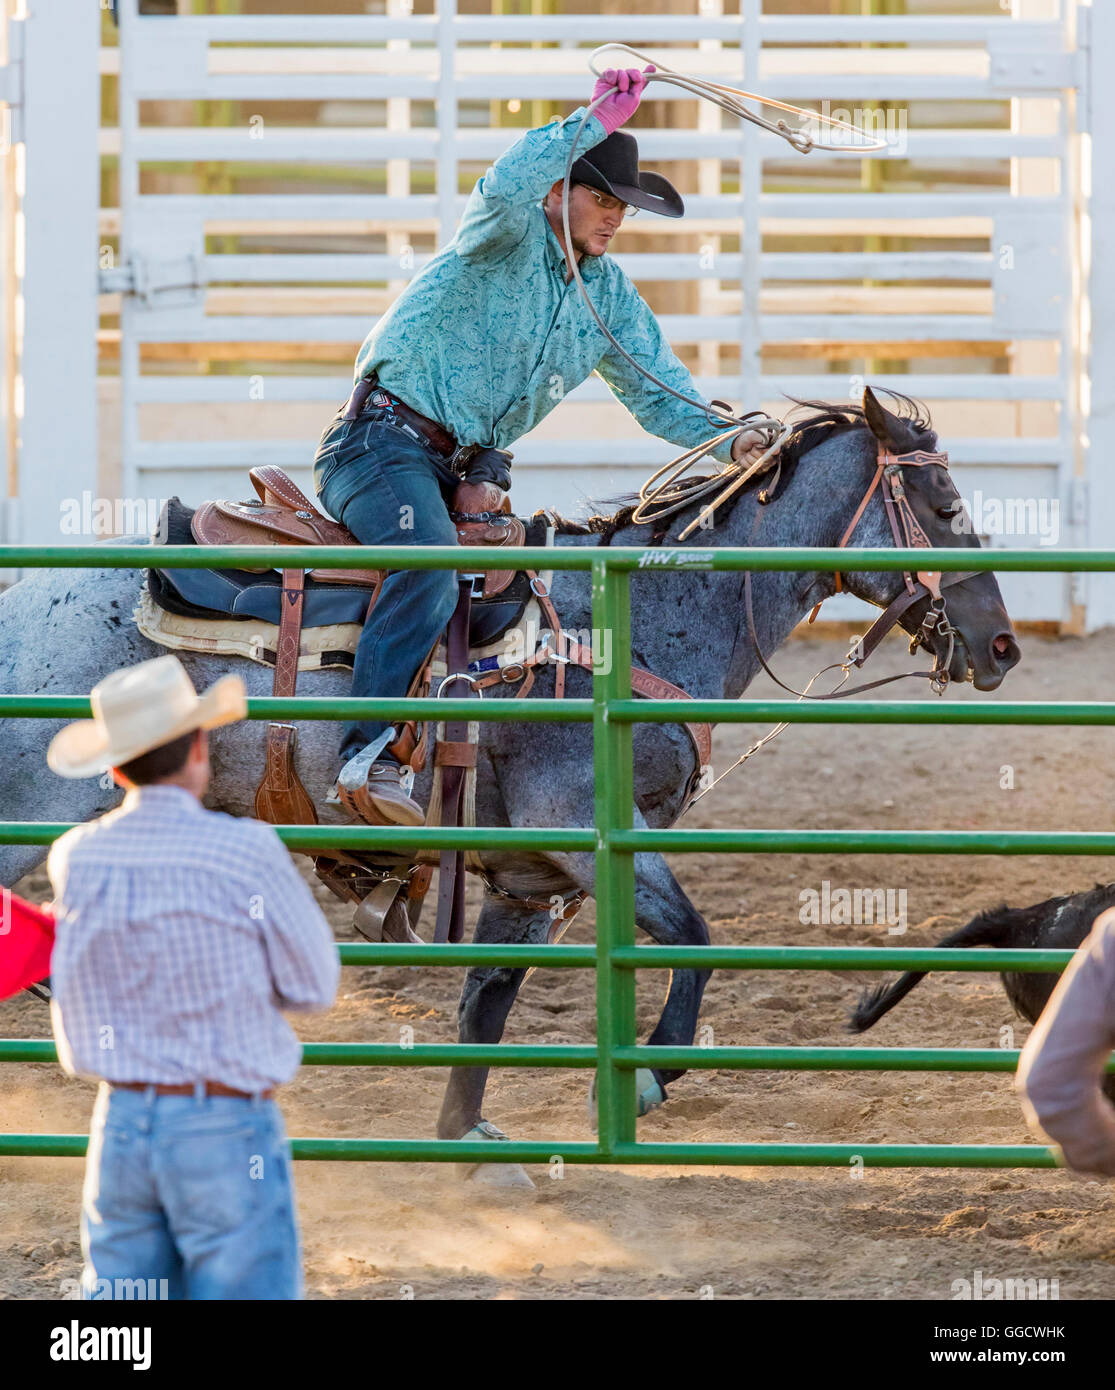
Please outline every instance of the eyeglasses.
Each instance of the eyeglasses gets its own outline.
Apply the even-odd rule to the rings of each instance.
[[[591,186],[582,184],[592,195],[601,209],[605,211],[611,211],[622,210],[622,216],[631,217],[636,215],[639,209],[633,205],[625,203],[618,199],[604,194]]]

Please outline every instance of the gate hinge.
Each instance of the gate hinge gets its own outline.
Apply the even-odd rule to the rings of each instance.
[[[1015,96],[1038,92],[1051,92],[1082,87],[1085,73],[1084,51],[1071,51],[1042,42],[1024,29],[1020,33],[1011,23],[998,26],[1004,33],[990,36],[988,44],[990,90],[994,93]]]
[[[156,307],[157,297],[175,294],[175,303],[190,304],[201,298],[205,287],[200,255],[192,254],[165,260],[155,260],[134,254],[121,266],[103,269],[99,273],[99,291],[103,293],[117,292],[134,295],[148,307]]]

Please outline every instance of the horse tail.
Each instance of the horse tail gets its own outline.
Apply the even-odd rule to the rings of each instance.
[[[980,913],[966,925],[936,943],[939,948],[989,946],[999,948],[1008,946],[1011,941],[1014,914],[1004,906],[997,909]],[[881,985],[865,990],[849,1018],[848,1031],[858,1033],[866,1031],[908,994],[929,972],[907,972],[891,985]]]

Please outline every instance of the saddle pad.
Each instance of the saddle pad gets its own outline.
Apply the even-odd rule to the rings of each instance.
[[[218,614],[185,615],[166,611],[154,599],[145,585],[133,614],[138,630],[148,639],[169,649],[245,657],[265,666],[274,667],[279,633],[279,625],[258,621],[247,622]],[[300,640],[299,671],[337,667],[351,670],[362,627],[360,623],[343,623],[302,629]],[[536,640],[542,615],[536,600],[532,598],[518,621],[492,642],[480,645],[470,644],[470,668],[493,661],[502,664]]]
[[[260,622],[249,622],[217,616],[187,616],[170,612],[158,605],[145,586],[133,614],[137,628],[145,637],[161,646],[174,650],[244,657],[274,668],[279,629],[277,625]],[[301,630],[298,671],[340,668],[351,670],[362,627],[359,623],[327,625]]]

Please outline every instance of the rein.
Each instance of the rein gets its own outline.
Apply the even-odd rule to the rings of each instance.
[[[832,663],[818,670],[800,692],[779,679],[763,655],[754,619],[751,570],[744,574],[745,611],[749,637],[762,669],[781,688],[799,699],[822,700],[845,698],[910,677],[929,679],[936,694],[943,695],[949,682],[948,669],[953,656],[955,631],[947,616],[945,598],[941,591],[975,576],[977,572],[951,572],[947,575],[928,570],[915,573],[903,572],[904,586],[863,637],[856,640],[842,662]],[[916,517],[905,489],[902,467],[922,467],[935,464],[948,469],[948,454],[919,451],[898,455],[891,453],[878,441],[876,471],[837,547],[845,549],[876,490],[881,488],[895,548],[932,548],[927,534]],[[843,689],[853,667],[860,668],[911,605],[928,595],[931,602],[918,632],[911,637],[910,656],[921,646],[935,655],[932,671],[910,671]],[[783,721],[757,740],[719,776],[700,789],[686,805],[685,811],[790,725]],[[831,669],[842,672],[841,688],[817,696],[809,693],[814,683]],[[947,638],[947,648],[943,658],[933,651],[931,639],[934,634]],[[836,592],[842,592],[842,574],[835,572]],[[813,622],[821,605],[815,605],[808,621]]]
[[[809,684],[824,672],[839,668],[847,677],[850,667],[860,668],[912,605],[928,595],[930,603],[918,632],[911,637],[910,655],[920,646],[934,654],[932,671],[912,671],[820,695],[794,690],[774,673],[762,652],[754,619],[751,571],[746,571],[744,585],[745,606],[749,637],[762,668],[778,686],[801,699],[822,700],[844,698],[906,678],[929,678],[936,693],[942,696],[950,680],[948,670],[955,648],[955,630],[948,618],[943,590],[974,577],[977,572],[952,572],[948,574],[923,569],[915,574],[903,570],[904,589],[888,604],[863,637],[856,640],[843,661],[822,668]],[[896,456],[880,441],[877,445],[876,471],[837,547],[845,549],[877,488],[881,490],[895,548],[933,548],[913,509],[905,487],[903,468],[937,465],[948,469],[948,453],[931,453],[919,450]],[[932,646],[933,636],[947,638],[947,649],[942,656]],[[836,592],[842,592],[842,574],[835,572]],[[820,606],[816,604],[808,621],[813,621]]]

